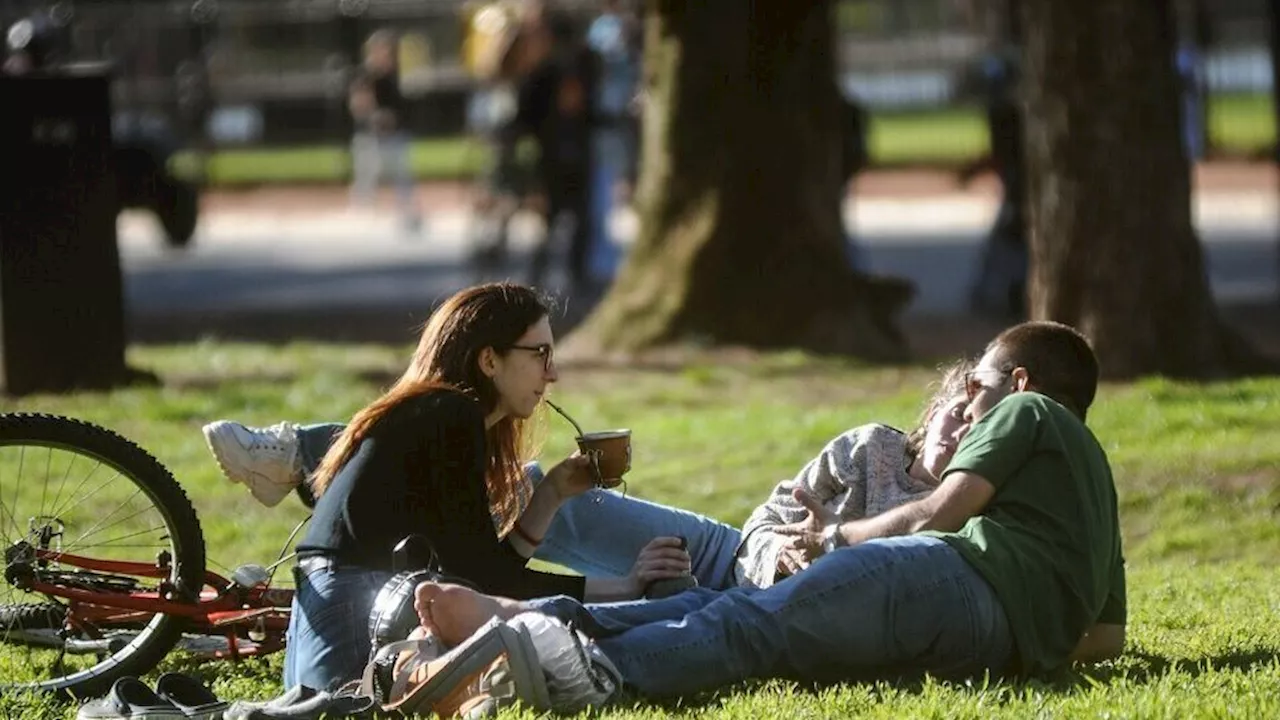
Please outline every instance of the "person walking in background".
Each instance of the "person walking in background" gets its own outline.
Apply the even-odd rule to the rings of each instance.
[[[621,252],[612,234],[610,220],[617,201],[628,199],[634,182],[638,139],[636,100],[640,71],[638,22],[633,12],[619,0],[607,0],[600,13],[587,30],[587,45],[599,58],[600,75],[594,99],[595,109],[599,122],[592,139],[594,165],[590,229],[591,235],[588,268],[593,283],[603,287],[611,282],[621,260]]]
[[[1175,56],[1175,65],[1179,79],[1181,120],[1181,127],[1186,155],[1189,163],[1194,164],[1205,156],[1204,110],[1203,112],[1201,57],[1196,47],[1188,42],[1178,45]]]
[[[537,200],[544,217],[546,232],[534,251],[527,280],[534,285],[542,284],[549,263],[552,244],[560,234],[558,224],[568,216],[572,222],[567,252],[567,271],[574,292],[588,288],[587,260],[590,238],[588,223],[591,204],[591,135],[595,114],[592,106],[598,70],[596,56],[585,44],[568,16],[555,9],[535,5],[526,17],[521,42],[533,68],[520,84],[513,132],[534,137],[540,150],[536,170]]]
[[[970,289],[970,309],[978,314],[1007,318],[1022,318],[1025,314],[1028,256],[1023,126],[1022,112],[1017,99],[1018,70],[1013,48],[1007,48],[990,54],[983,59],[982,68],[990,143],[990,154],[962,168],[959,174],[960,183],[966,184],[980,171],[993,168],[1001,180],[1002,198],[997,215],[985,243],[979,271]]]
[[[844,203],[852,194],[857,175],[869,165],[869,154],[868,141],[869,121],[865,107],[856,98],[841,96],[841,169],[844,182],[841,187],[842,194],[841,198],[842,218]],[[851,267],[858,271],[866,271],[868,267],[854,235],[851,222],[846,220],[842,222],[845,229],[845,245],[847,258]]]
[[[350,87],[349,102],[355,129],[352,144],[353,179],[352,204],[365,205],[372,203],[379,178],[389,173],[394,179],[398,206],[406,232],[417,233],[421,225],[421,214],[416,196],[410,161],[410,138],[404,127],[405,99],[401,91],[397,53],[398,43],[396,35],[388,30],[380,30],[370,35],[364,46],[364,61]]]
[[[469,8],[463,45],[463,64],[479,83],[468,104],[467,123],[469,132],[480,140],[488,151],[488,159],[479,182],[480,186],[472,206],[470,233],[471,262],[481,277],[505,267],[508,252],[510,223],[523,202],[528,189],[528,173],[519,156],[519,135],[512,129],[517,107],[516,87],[521,78],[529,69],[523,59],[518,11],[513,2],[483,2]]]

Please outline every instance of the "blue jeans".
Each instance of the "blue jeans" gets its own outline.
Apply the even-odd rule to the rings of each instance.
[[[829,553],[800,574],[766,589],[738,588],[719,593],[697,589],[660,601],[584,605],[566,596],[529,602],[529,606],[574,624],[596,640],[601,651],[615,663],[627,685],[648,697],[678,696],[717,688],[751,678],[786,678],[819,683],[929,672],[946,678],[1007,671],[1013,656],[1013,643],[1005,614],[989,584],[951,547],[932,537],[911,536],[873,541]]]
[[[411,137],[402,131],[383,134],[367,132],[358,132],[353,136],[351,149],[352,167],[352,200],[363,205],[372,202],[380,177],[389,176],[393,179],[399,208],[406,218],[415,218],[419,210],[415,194],[415,187],[411,159]]]
[[[616,129],[605,129],[594,132],[592,139],[594,164],[592,176],[593,190],[591,197],[590,221],[591,231],[590,250],[588,258],[588,271],[593,281],[605,286],[612,281],[622,261],[623,252],[613,236],[611,229],[611,218],[613,210],[616,185],[623,177],[629,162],[630,149],[624,132]]]
[[[358,678],[369,658],[371,647],[368,619],[377,592],[391,577],[390,573],[352,568],[334,570],[318,570],[304,577],[295,569],[295,592],[286,642],[284,685],[286,690],[300,684],[316,689],[331,690],[348,681]]]
[[[702,515],[626,496],[610,490],[594,489],[565,502],[558,511],[534,557],[540,560],[557,564],[589,577],[616,577],[628,574],[643,546],[658,536],[683,536],[692,560],[692,572],[703,588],[724,589],[736,586],[735,559],[741,536],[738,529]],[[299,427],[300,462],[305,473],[313,472],[343,425],[323,424]],[[531,462],[525,469],[536,485],[543,479],[541,467]]]

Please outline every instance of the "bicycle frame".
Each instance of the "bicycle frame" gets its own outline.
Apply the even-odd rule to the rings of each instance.
[[[190,623],[187,632],[211,636],[222,635],[228,640],[228,650],[211,652],[211,659],[239,660],[243,657],[265,655],[283,649],[294,591],[261,585],[245,588],[216,573],[206,570],[203,589],[195,603],[163,598],[159,592],[116,592],[82,589],[40,579],[41,570],[31,569],[31,576],[22,578],[21,586],[30,591],[69,601],[67,621],[74,625],[111,626],[161,613],[187,618]],[[162,579],[169,575],[169,567],[157,564],[104,560],[44,549],[35,549],[35,560],[42,564],[47,562],[96,572]],[[262,640],[251,638],[252,646],[243,650],[236,640],[250,634],[262,634]]]

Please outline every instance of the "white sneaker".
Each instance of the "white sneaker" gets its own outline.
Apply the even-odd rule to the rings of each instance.
[[[575,714],[589,707],[603,706],[613,697],[621,683],[620,674],[612,663],[589,638],[567,627],[561,620],[536,612],[526,612],[517,615],[506,622],[510,626],[524,629],[531,638],[545,676],[552,709],[558,713]]]
[[[202,430],[209,448],[227,478],[233,482],[245,484],[257,500],[269,507],[276,505],[303,480],[300,464],[296,423],[283,422],[264,428],[253,428],[232,421],[220,420],[205,425]]]

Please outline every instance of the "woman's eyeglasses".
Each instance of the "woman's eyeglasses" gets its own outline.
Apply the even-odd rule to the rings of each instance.
[[[544,367],[544,371],[550,371],[553,361],[554,349],[552,345],[547,343],[534,346],[518,345],[512,345],[508,347],[511,349],[521,350],[535,353],[543,362]]]

